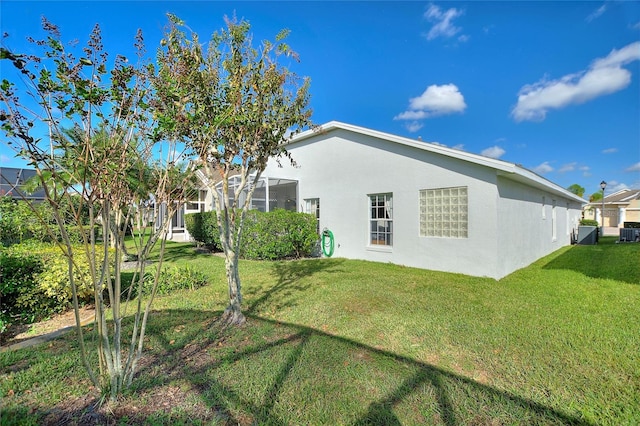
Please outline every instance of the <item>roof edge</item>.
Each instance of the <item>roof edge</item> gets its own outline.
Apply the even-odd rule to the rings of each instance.
[[[334,120],[302,132],[292,137],[286,145],[298,143],[320,134],[334,130],[344,130],[394,142],[403,145],[459,159],[494,169],[505,175],[512,174],[516,175],[538,187],[542,186],[554,192],[581,203],[586,204],[586,200],[552,182],[545,178],[517,164],[480,155],[440,145],[435,143],[417,140],[371,129]]]

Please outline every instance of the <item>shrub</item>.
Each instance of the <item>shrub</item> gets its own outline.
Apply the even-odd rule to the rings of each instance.
[[[0,296],[2,300],[0,311],[0,320],[3,328],[12,323],[31,323],[60,310],[60,305],[54,300],[48,298],[43,290],[38,285],[38,277],[43,269],[43,262],[34,254],[26,252],[10,253],[4,251],[0,253]]]
[[[46,202],[35,203],[30,207],[27,201],[13,199],[8,196],[0,196],[0,241],[3,246],[8,246],[31,240],[42,242],[62,241],[61,233],[53,217],[52,207]],[[73,197],[69,200],[65,197],[61,202],[61,212],[64,219],[69,224],[66,228],[71,242],[76,243],[82,242],[82,233],[72,213],[74,207],[79,214],[79,220],[84,226],[84,232],[89,233],[87,207],[85,202],[81,209],[77,197]],[[43,224],[39,217],[48,222]]]
[[[241,244],[240,256],[249,259],[257,259],[272,260],[288,258],[298,258],[308,256],[312,253],[318,239],[316,231],[316,217],[310,214],[293,212],[281,209],[277,209],[267,213],[254,210],[249,211],[246,216]],[[216,219],[216,212],[207,212],[190,214],[186,216],[186,227],[191,236],[198,242],[218,251],[222,250]]]
[[[25,201],[21,200],[17,200],[5,195],[0,197],[0,240],[3,246],[7,246],[20,243],[29,239],[36,239],[41,241],[47,238],[46,229],[36,215]],[[51,217],[45,211],[48,206],[44,202],[33,206],[45,217]]]
[[[69,281],[67,260],[58,246],[54,244],[30,241],[22,244],[17,244],[2,250],[0,258],[0,264],[2,307],[4,319],[10,317],[16,322],[33,322],[69,308],[72,297]],[[77,285],[79,300],[86,302],[92,301],[93,296],[93,287],[89,273],[89,263],[84,251],[84,246],[77,245],[73,247],[77,268],[74,268],[74,279]],[[102,261],[102,251],[98,245],[97,263]]]
[[[176,267],[164,268],[160,273],[157,290],[157,294],[166,295],[178,290],[186,290],[184,289],[194,290],[208,284],[206,275],[188,266],[178,268]],[[147,290],[150,291],[153,284],[153,275],[149,272],[146,276],[145,283]]]
[[[594,226],[598,227],[599,225],[598,221],[589,219],[584,219],[580,220],[580,226]]]
[[[222,247],[220,242],[220,238],[215,211],[209,211],[207,212],[203,212],[188,214],[185,217],[185,223],[187,230],[196,242],[203,244],[212,251],[222,251]]]
[[[298,258],[310,255],[318,238],[316,231],[316,217],[310,214],[293,212],[281,209],[277,209],[271,212],[264,213],[255,210],[248,212],[241,244],[240,254],[243,258],[254,259],[272,260],[290,258]]]

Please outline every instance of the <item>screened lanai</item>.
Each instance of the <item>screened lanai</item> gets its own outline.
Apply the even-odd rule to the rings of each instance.
[[[258,181],[251,201],[250,208],[261,211],[272,211],[276,209],[283,209],[293,211],[297,211],[297,198],[298,182],[294,180],[284,179],[262,176]],[[240,185],[241,177],[237,175],[229,177],[229,192],[231,203],[237,187]],[[247,185],[240,195],[239,206],[242,205],[249,191],[249,185]],[[221,182],[216,185],[216,188],[220,194],[222,190]],[[253,181],[253,177],[249,180]]]

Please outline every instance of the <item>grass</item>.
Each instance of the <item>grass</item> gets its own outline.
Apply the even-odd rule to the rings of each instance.
[[[27,424],[94,419],[123,424],[446,424],[546,424],[631,425],[640,423],[640,245],[616,243],[605,236],[597,246],[566,247],[499,281],[369,262],[340,259],[319,259],[282,262],[241,262],[245,311],[250,321],[242,329],[224,329],[215,321],[225,306],[227,296],[223,259],[198,253],[186,244],[169,244],[169,265],[194,267],[210,276],[210,286],[159,298],[150,322],[145,356],[134,384],[120,401],[93,408],[97,396],[87,397],[88,380],[78,361],[72,334],[43,346],[0,354],[1,424]]]

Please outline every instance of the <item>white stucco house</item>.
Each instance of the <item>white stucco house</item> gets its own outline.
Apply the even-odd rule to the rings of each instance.
[[[295,136],[286,147],[295,162],[295,167],[284,160],[281,167],[272,159],[263,173],[264,187],[256,196],[255,207],[269,210],[275,206],[317,214],[320,229],[331,229],[335,239],[334,257],[369,260],[499,279],[570,243],[572,232],[577,228],[584,202],[582,198],[519,165],[433,144],[334,121]]]
[[[583,199],[519,165],[429,143],[339,122],[334,121],[296,135],[286,146],[296,164],[283,160],[280,165],[273,159],[269,161],[252,199],[251,208],[268,211],[279,208],[316,214],[319,222],[318,230],[331,229],[335,239],[334,257],[369,260],[498,279],[570,243],[582,214]],[[173,218],[170,238],[174,240],[190,240],[184,225],[184,214],[213,209],[212,197],[203,184],[197,200],[187,202]]]

